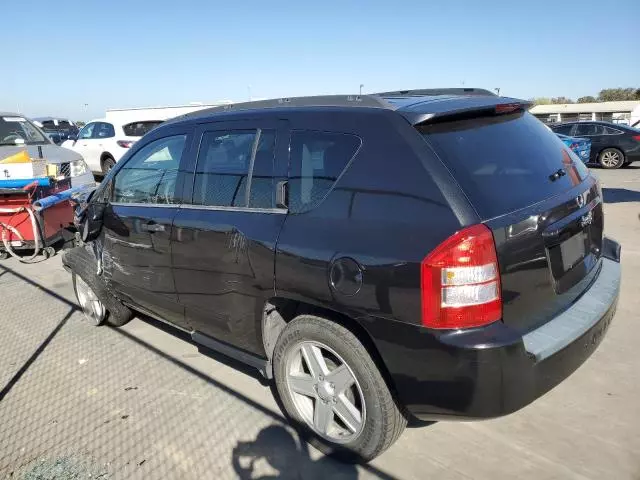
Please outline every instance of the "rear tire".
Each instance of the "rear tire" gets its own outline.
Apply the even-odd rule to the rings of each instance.
[[[110,170],[114,167],[116,163],[114,159],[110,156],[105,156],[105,157],[102,161],[102,171],[103,175],[104,175],[108,174]]]
[[[395,442],[405,428],[407,421],[389,389],[377,366],[359,339],[348,329],[327,319],[310,315],[302,315],[291,321],[282,332],[276,344],[273,359],[275,385],[285,413],[307,441],[323,453],[335,456],[344,461],[359,462],[372,460]]]
[[[617,169],[622,167],[625,163],[625,158],[623,152],[616,148],[607,148],[600,152],[598,157],[598,161],[601,166],[606,169]]]

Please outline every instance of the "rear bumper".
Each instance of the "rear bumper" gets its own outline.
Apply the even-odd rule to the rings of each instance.
[[[609,240],[609,245],[617,259],[603,258],[600,272],[589,289],[568,309],[541,327],[523,336],[500,322],[481,328],[468,331],[433,333],[419,327],[393,324],[393,333],[376,331],[375,323],[368,326],[388,371],[400,402],[416,417],[424,419],[454,418],[461,419],[491,418],[511,413],[527,405],[561,382],[580,366],[596,349],[602,340],[615,313],[620,289],[619,245]],[[391,343],[388,339],[397,336],[399,328],[402,332],[397,342]]]

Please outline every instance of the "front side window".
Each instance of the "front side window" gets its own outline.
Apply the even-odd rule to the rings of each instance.
[[[571,130],[572,132],[573,125],[569,124],[570,125],[566,125],[552,126],[551,128],[554,132],[559,133],[565,135],[571,135]]]
[[[106,138],[110,138],[115,137],[115,130],[112,124],[104,122],[96,123],[95,131],[93,137],[101,139]]]
[[[193,203],[197,205],[231,207],[273,208],[273,170],[275,139],[275,130],[232,130],[207,132],[203,134],[198,157],[195,179]]]
[[[362,140],[355,135],[315,131],[293,131],[291,137],[290,154],[289,207],[291,212],[295,213],[309,210],[317,205],[327,194],[359,148]]]
[[[166,204],[175,204],[176,183],[180,162],[186,142],[186,135],[177,135],[156,140],[150,143],[135,153],[115,176],[113,194],[113,202],[120,203]]]
[[[93,133],[96,126],[96,123],[89,123],[79,132],[78,139],[88,139],[92,138]]]

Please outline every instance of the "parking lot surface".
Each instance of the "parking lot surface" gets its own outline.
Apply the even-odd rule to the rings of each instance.
[[[640,167],[613,171],[595,171],[603,183],[605,202],[605,231],[623,245],[623,286],[617,314],[603,343],[590,359],[567,380],[524,410],[501,419],[464,423],[441,422],[407,429],[398,442],[370,465],[356,467],[339,464],[306,447],[284,421],[267,385],[252,371],[218,355],[202,355],[184,334],[151,321],[136,319],[121,329],[89,326],[76,309],[69,275],[62,269],[59,257],[34,265],[22,265],[13,258],[0,264],[0,478],[147,478],[151,479],[266,478],[360,478],[437,479],[441,478],[640,479],[640,325],[640,297],[637,286],[640,278]]]

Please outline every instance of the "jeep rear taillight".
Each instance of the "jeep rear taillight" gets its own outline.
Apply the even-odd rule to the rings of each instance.
[[[478,224],[464,229],[454,234],[442,243],[421,262],[422,325],[430,328],[445,329],[457,329],[482,326],[499,320],[502,315],[502,306],[499,271],[494,240],[490,229],[484,225]]]

